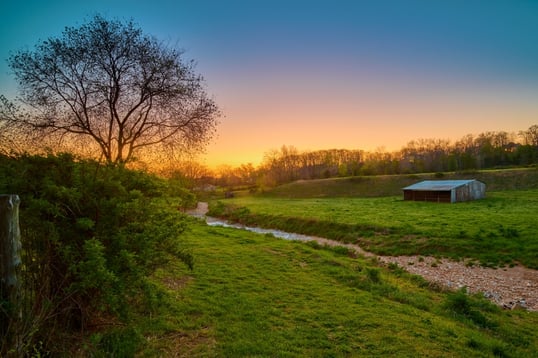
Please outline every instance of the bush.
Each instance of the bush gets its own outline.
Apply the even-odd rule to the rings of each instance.
[[[182,249],[178,237],[185,230],[186,224],[184,217],[178,210],[157,205],[152,198],[161,196],[167,190],[165,182],[147,174],[118,167],[105,166],[93,161],[78,160],[66,154],[57,156],[22,156],[18,158],[0,157],[0,192],[15,193],[21,197],[20,221],[23,250],[23,280],[21,308],[24,318],[21,325],[31,325],[24,331],[15,332],[28,345],[22,349],[28,351],[36,347],[52,353],[63,347],[54,340],[60,332],[84,331],[97,319],[125,320],[133,308],[148,309],[151,298],[147,278],[156,269],[175,256],[192,268],[192,256]],[[0,356],[7,350],[7,340],[3,338]]]

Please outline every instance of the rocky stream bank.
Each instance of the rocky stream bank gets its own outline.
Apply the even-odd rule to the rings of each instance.
[[[408,272],[419,275],[427,280],[451,289],[458,289],[464,287],[471,293],[481,292],[487,298],[505,309],[521,308],[533,311],[538,311],[538,271],[521,266],[501,268],[493,268],[470,265],[465,262],[421,256],[380,256],[366,251],[357,245],[340,243],[336,241],[318,237],[287,233],[277,230],[251,228],[229,223],[225,221],[205,216],[208,210],[207,203],[200,202],[196,209],[187,212],[191,215],[204,218],[209,225],[229,226],[264,233],[271,233],[278,237],[290,240],[316,241],[322,245],[339,246],[344,246],[366,257],[376,257],[382,263],[387,265],[391,263],[397,264]]]

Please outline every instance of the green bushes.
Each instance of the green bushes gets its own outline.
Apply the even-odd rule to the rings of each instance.
[[[192,256],[181,247],[178,237],[186,228],[185,218],[176,209],[157,203],[154,199],[169,190],[165,182],[147,174],[118,167],[103,166],[96,162],[77,160],[69,155],[47,157],[27,156],[16,158],[0,157],[0,193],[17,193],[21,197],[20,220],[23,249],[23,284],[20,303],[23,321],[11,326],[10,335],[19,337],[26,344],[18,350],[29,351],[36,349],[53,353],[61,348],[54,340],[63,332],[84,332],[98,321],[114,321],[126,319],[134,308],[142,310],[150,309],[155,288],[146,279],[153,271],[176,256],[192,268]],[[7,353],[10,337],[2,337],[1,353]],[[181,203],[193,199],[182,190],[176,200]]]

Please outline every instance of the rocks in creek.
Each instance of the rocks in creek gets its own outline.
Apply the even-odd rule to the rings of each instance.
[[[528,309],[527,304],[525,299],[519,299],[521,300],[511,301],[507,302],[509,303],[504,303],[503,306],[504,309],[514,310],[515,309]]]
[[[496,302],[500,302],[501,301],[501,297],[498,293],[487,291],[483,293],[483,295],[484,297],[490,300],[492,300]]]

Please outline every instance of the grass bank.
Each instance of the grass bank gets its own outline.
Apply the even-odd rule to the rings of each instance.
[[[424,356],[447,357],[525,357],[532,356],[538,350],[538,338],[535,328],[538,323],[538,314],[524,311],[503,311],[484,300],[458,293],[445,293],[437,290],[419,277],[407,274],[398,267],[380,268],[372,261],[359,257],[351,257],[348,251],[342,248],[326,249],[314,244],[291,242],[239,230],[206,226],[201,223],[193,223],[182,240],[191,250],[195,258],[194,270],[190,271],[180,264],[170,265],[153,278],[165,292],[155,313],[141,318],[136,328],[116,330],[117,342],[136,333],[140,340],[138,356],[238,357],[302,357],[387,356],[411,357]]]
[[[538,269],[538,229],[535,224],[538,210],[538,190],[488,192],[486,199],[477,201],[453,204],[444,204],[404,201],[399,197],[355,198],[319,198],[297,199],[258,197],[241,197],[211,204],[210,214],[247,224],[324,237],[345,242],[355,243],[367,250],[383,255],[410,255],[415,254],[474,259],[485,265],[492,266],[520,263],[528,267]]]
[[[538,189],[538,168],[519,168],[517,169],[491,170],[442,173],[435,173],[404,175],[392,175],[364,176],[310,180],[301,180],[269,189],[260,194],[266,197],[297,198],[348,197],[371,197],[394,196],[402,195],[402,188],[423,180],[458,179],[476,179],[485,183],[488,192],[495,191]]]

